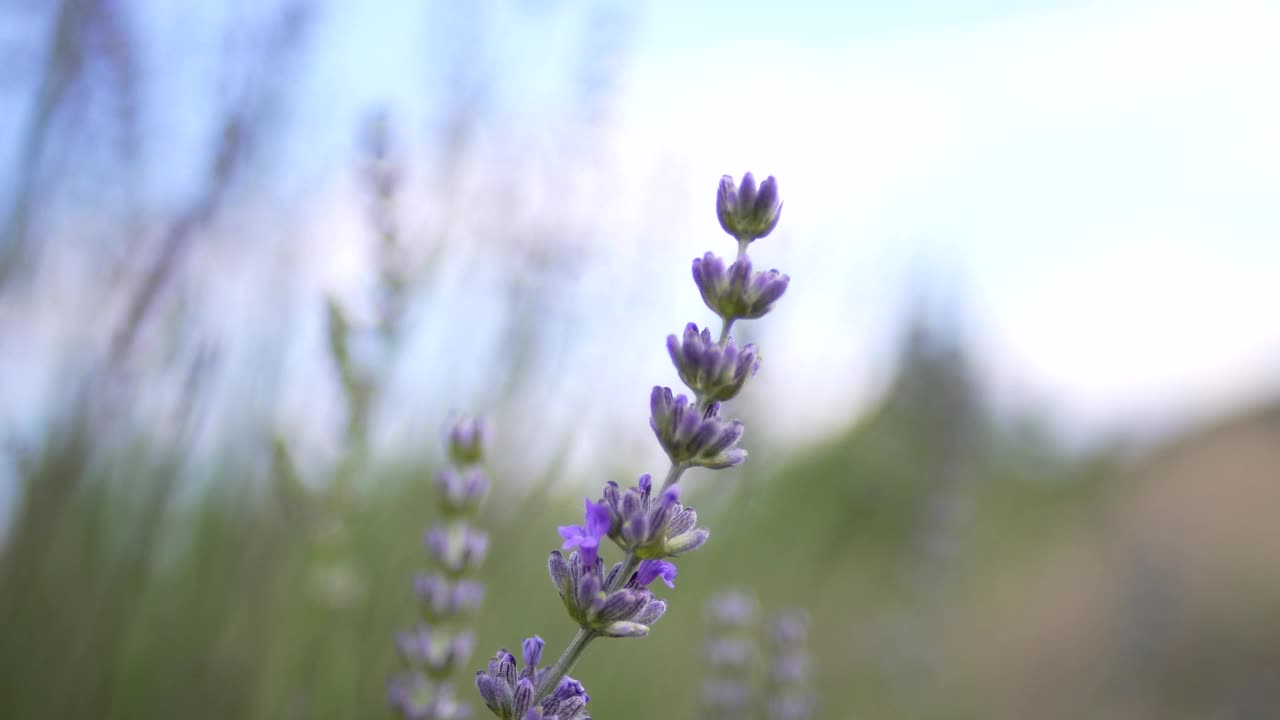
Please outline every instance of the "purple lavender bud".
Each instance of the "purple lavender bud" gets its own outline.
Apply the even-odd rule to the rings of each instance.
[[[742,637],[715,637],[708,641],[707,652],[708,662],[714,666],[737,669],[747,669],[755,662],[757,653],[755,644]]]
[[[398,634],[396,644],[403,660],[411,666],[421,666],[431,654],[432,638],[430,628],[420,626],[410,631],[404,631]]]
[[[652,625],[658,621],[665,613],[667,608],[667,603],[663,600],[654,598],[649,600],[645,607],[632,619],[634,621],[644,625]]]
[[[477,464],[482,461],[485,446],[491,431],[487,422],[482,419],[467,417],[461,417],[454,421],[448,432],[448,443],[449,457],[452,464],[461,467]]]
[[[693,276],[706,305],[727,321],[738,319],[756,319],[770,312],[777,301],[785,293],[790,277],[775,270],[754,273],[749,256],[744,255],[726,269],[723,259],[709,253],[693,261]]]
[[[706,607],[707,619],[712,626],[743,627],[749,626],[754,622],[757,610],[755,600],[750,596],[742,592],[730,591],[718,595],[710,599]]]
[[[558,684],[554,694],[555,699],[561,702],[580,697],[590,699],[583,684],[579,681],[566,675]]]
[[[743,177],[741,184],[738,191],[738,209],[750,209],[754,207],[757,195],[757,187],[755,179],[751,172],[746,172]]]
[[[666,549],[670,557],[691,552],[701,547],[709,540],[710,530],[705,528],[697,528],[697,529],[668,538]]]
[[[449,683],[430,683],[420,675],[400,675],[391,677],[388,688],[388,698],[393,708],[406,720],[440,720],[446,718],[459,718],[465,715],[465,707],[458,703]]]
[[[427,548],[442,568],[453,575],[457,575],[474,572],[480,567],[487,553],[488,541],[487,535],[481,531],[460,524],[450,529],[434,527],[427,532],[425,540]]]
[[[542,717],[548,719],[553,717],[563,720],[583,720],[590,717],[585,713],[585,706],[590,698],[585,689],[580,682],[567,676],[562,678],[555,690],[542,699],[540,707],[543,713]]]
[[[526,668],[536,668],[540,663],[543,650],[545,643],[538,635],[525,639],[522,643],[523,658]]]
[[[723,229],[742,243],[748,243],[770,234],[778,223],[782,205],[779,199],[776,181],[771,175],[757,188],[754,176],[749,172],[743,176],[741,187],[735,188],[733,178],[727,175],[722,177],[717,194],[717,216]]]
[[[434,623],[440,623],[475,611],[482,604],[484,596],[484,587],[482,583],[470,580],[460,580],[452,584],[440,574],[416,576],[414,580],[414,593],[419,600],[424,620]]]
[[[530,679],[524,678],[519,681],[513,694],[512,713],[512,718],[519,718],[525,716],[532,707],[534,702],[534,685]]]
[[[704,329],[700,332],[695,324],[691,323],[686,328],[682,340],[675,335],[669,336],[667,342],[669,353],[682,381],[704,402],[729,400],[737,395],[747,380],[758,371],[759,361],[755,345],[748,345],[740,349],[730,337],[722,348],[712,337],[709,329]]]
[[[654,387],[651,396],[651,427],[673,464],[720,469],[740,464],[745,460],[746,451],[733,447],[743,434],[744,425],[738,420],[726,421],[719,416],[719,403],[711,403],[700,415],[683,394],[673,397],[670,388]]]
[[[488,671],[477,671],[476,676],[476,687],[485,703],[495,715],[506,720],[516,717],[514,710],[518,701],[531,705],[533,700],[524,696],[531,696],[533,691],[532,680],[528,676],[517,679],[516,660],[504,647],[490,660]]]
[[[738,204],[738,195],[734,179],[731,175],[723,175],[720,181],[717,194],[717,215],[720,223],[725,232],[731,235],[735,235],[734,226]]]
[[[621,589],[609,595],[592,615],[593,622],[600,623],[610,623],[624,619],[630,619],[647,605],[648,594],[633,591],[628,589]]]
[[[477,466],[461,473],[449,468],[438,473],[436,484],[441,508],[445,515],[450,516],[473,514],[483,500],[488,488],[488,480],[483,470]]]
[[[548,562],[549,573],[554,584],[562,596],[568,592],[568,587],[571,581],[570,570],[562,554],[558,551],[553,551],[550,555]]]
[[[618,621],[609,624],[598,630],[602,634],[608,637],[619,638],[645,637],[649,631],[649,627],[645,625],[633,622],[625,621]]]

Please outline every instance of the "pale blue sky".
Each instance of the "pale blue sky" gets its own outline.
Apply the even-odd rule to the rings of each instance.
[[[576,338],[575,358],[602,386],[643,398],[654,379],[672,381],[660,340],[687,320],[708,321],[687,278],[687,260],[722,240],[708,205],[720,173],[777,174],[787,203],[782,228],[753,251],[758,262],[790,272],[793,286],[778,316],[761,327],[769,364],[759,379],[759,397],[790,398],[785,433],[833,427],[861,409],[886,379],[888,350],[910,284],[923,282],[940,302],[951,303],[974,343],[984,381],[1006,404],[1039,406],[1084,431],[1161,426],[1202,418],[1280,390],[1280,281],[1280,141],[1280,94],[1272,89],[1280,58],[1280,13],[1273,3],[1245,0],[1215,1],[787,3],[656,0],[615,6],[629,28],[593,40],[618,52],[616,94],[602,139],[609,182],[591,181],[591,209],[617,219],[619,233],[603,237],[595,255],[618,276],[580,279],[584,293],[607,297],[621,277],[652,288],[653,301],[618,300],[612,330]],[[476,40],[433,18],[467,4],[328,2],[304,60],[282,198],[299,203],[308,266],[313,290],[353,287],[363,266],[350,249],[367,231],[352,180],[353,130],[370,107],[387,104],[415,137],[426,135],[450,74],[439,61]],[[568,132],[579,111],[564,80],[574,69],[585,21],[552,2],[529,2],[497,14],[486,57],[502,89],[495,111],[497,147],[520,151],[525,134]],[[211,68],[188,59],[220,50],[219,33],[183,33],[193,24],[217,25],[221,4],[181,6],[155,2],[150,52],[174,66],[155,95],[176,109],[165,150],[196,142],[208,117],[197,97]],[[653,353],[624,355],[617,365],[591,365],[650,336]],[[466,408],[475,384],[448,387],[441,401]],[[447,328],[428,346],[471,342],[465,328]],[[180,188],[190,177],[151,177],[160,189]],[[483,292],[486,285],[465,278],[451,292]],[[675,208],[672,215],[645,217],[652,207]]]

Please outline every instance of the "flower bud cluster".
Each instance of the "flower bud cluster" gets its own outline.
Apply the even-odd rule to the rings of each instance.
[[[738,420],[726,420],[720,416],[720,403],[712,402],[703,409],[683,394],[674,395],[669,387],[654,387],[651,394],[651,428],[673,465],[687,467],[697,466],[712,469],[721,469],[738,465],[744,462],[748,452],[735,446],[744,433],[744,424]]]
[[[464,716],[469,708],[455,701],[449,679],[471,659],[475,637],[466,622],[484,600],[484,585],[475,579],[488,549],[488,535],[470,525],[488,489],[488,479],[480,465],[489,431],[483,420],[464,418],[455,422],[448,431],[447,448],[452,467],[438,473],[436,486],[442,522],[426,531],[425,543],[437,571],[415,577],[412,590],[419,603],[422,624],[399,635],[396,642],[407,672],[392,678],[388,696],[392,706],[405,720],[445,720]]]
[[[645,474],[639,478],[637,485],[623,492],[616,482],[611,481],[606,484],[601,502],[609,510],[609,527],[607,534],[620,548],[642,559],[657,559],[676,556],[700,548],[711,535],[708,529],[695,527],[697,522],[696,510],[679,504],[679,486],[675,485],[662,492],[660,498],[653,498],[651,475]]]
[[[740,349],[730,337],[723,346],[712,340],[710,328],[704,328],[700,333],[696,324],[690,323],[686,327],[682,340],[671,334],[667,342],[669,353],[682,381],[693,390],[701,402],[723,402],[731,399],[738,394],[749,377],[755,374],[760,366],[755,344],[750,344]]]
[[[614,564],[607,575],[602,574],[602,560],[592,552],[580,551],[571,553],[567,559],[558,550],[550,555],[548,566],[551,577],[570,616],[584,630],[607,637],[641,637],[648,634],[650,628],[666,611],[666,602],[657,598],[646,587],[660,576],[669,586],[674,587],[675,566],[656,560],[644,561],[626,582],[616,590],[610,591],[623,569],[623,563]]]
[[[814,715],[815,700],[807,641],[808,617],[804,612],[793,610],[780,613],[769,622],[769,662],[767,672],[767,702],[768,716],[780,720],[810,720]]]
[[[541,699],[535,697],[536,688],[546,672],[547,668],[538,668],[544,644],[540,637],[535,636],[524,641],[522,647],[524,667],[518,671],[515,657],[503,647],[491,660],[487,669],[476,672],[476,686],[487,707],[501,720],[590,720],[585,708],[590,697],[581,683],[568,676],[563,677],[557,684],[554,690]]]
[[[723,229],[744,245],[770,234],[778,223],[782,205],[780,201],[775,179],[770,175],[758,188],[752,173],[745,173],[740,187],[736,185],[732,176],[722,176],[717,195],[717,215]]]
[[[791,278],[775,269],[767,271],[753,271],[752,261],[745,253],[727,267],[723,259],[707,252],[703,257],[693,260],[693,276],[706,305],[727,322],[739,319],[758,319],[771,311],[788,287]]]

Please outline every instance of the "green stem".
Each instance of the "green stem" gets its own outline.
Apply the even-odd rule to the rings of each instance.
[[[726,320],[725,319],[719,339],[719,345],[724,348],[729,338],[730,330],[736,318],[731,318]]]
[[[539,701],[552,692],[557,686],[562,678],[568,674],[591,641],[599,636],[596,632],[585,629],[580,629],[556,663],[544,676],[541,682],[535,690],[534,697]]]

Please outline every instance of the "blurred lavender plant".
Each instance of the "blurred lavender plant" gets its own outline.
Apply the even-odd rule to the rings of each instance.
[[[489,429],[482,419],[460,418],[452,426],[448,435],[448,451],[451,467],[440,472],[436,482],[442,521],[426,532],[426,546],[435,562],[436,572],[415,577],[414,588],[421,612],[421,624],[397,637],[398,648],[407,670],[391,678],[388,695],[393,709],[406,720],[445,720],[467,716],[470,707],[456,700],[450,678],[469,661],[475,639],[466,622],[482,604],[485,586],[475,579],[487,552],[488,536],[471,525],[490,484],[481,465]]]
[[[759,651],[756,639],[756,602],[751,595],[735,590],[712,597],[707,603],[705,612],[707,628],[707,670],[702,693],[702,716],[707,720],[742,720],[750,716],[755,705],[754,676],[759,658]]]
[[[735,397],[760,364],[755,345],[739,348],[729,335],[735,321],[763,317],[786,290],[790,278],[776,271],[754,272],[747,251],[749,244],[773,232],[781,211],[776,182],[772,176],[759,185],[748,172],[739,187],[729,175],[722,178],[717,194],[717,214],[723,229],[738,241],[737,257],[729,266],[711,252],[693,261],[693,277],[707,306],[723,320],[717,341],[708,329],[689,324],[682,338],[672,334],[666,344],[679,375],[694,395],[674,394],[670,388],[654,387],[650,395],[651,427],[671,464],[658,488],[647,473],[626,490],[609,481],[599,502],[586,501],[584,524],[558,528],[568,555],[553,550],[547,565],[567,612],[580,629],[553,666],[537,669],[543,645],[537,640],[537,653],[530,656],[526,640],[525,667],[517,678],[514,657],[504,648],[493,658],[487,671],[477,672],[477,687],[488,708],[504,720],[573,719],[586,716],[587,693],[568,673],[592,641],[600,637],[641,637],[666,612],[667,604],[647,588],[658,577],[672,588],[678,569],[668,559],[696,549],[708,541],[709,529],[697,527],[696,511],[679,503],[679,479],[690,468],[722,469],[742,464],[748,453],[736,445],[744,433],[743,422],[721,417],[721,404]],[[598,547],[606,536],[626,554],[606,572]]]
[[[808,651],[807,634],[809,622],[807,613],[799,610],[788,610],[776,614],[768,623],[769,642],[765,694],[768,717],[774,720],[810,720],[814,714],[815,698],[811,680],[811,661]]]

